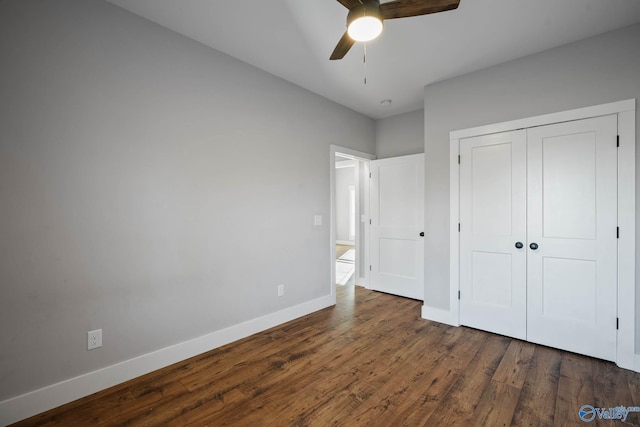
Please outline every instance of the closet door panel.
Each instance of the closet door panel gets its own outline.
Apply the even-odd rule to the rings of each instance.
[[[461,162],[460,177],[460,214],[461,222],[460,245],[460,312],[462,324],[524,340],[526,333],[526,249],[515,247],[516,241],[525,242],[526,224],[526,151],[524,130],[464,139],[460,143]]]
[[[617,253],[616,231],[617,223],[617,153],[616,144],[617,122],[616,115],[532,128],[527,131],[528,207],[527,276],[527,337],[529,341],[609,360],[615,360],[616,327]]]

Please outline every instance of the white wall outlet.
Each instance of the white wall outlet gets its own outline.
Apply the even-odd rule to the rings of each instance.
[[[91,350],[97,348],[102,347],[102,331],[103,330],[99,329],[98,330],[90,331],[88,333],[88,341],[87,346],[88,350]]]
[[[315,215],[314,218],[314,225],[317,226],[321,226],[322,224],[322,215]]]
[[[277,288],[277,295],[280,297],[284,295],[284,284],[279,284]]]

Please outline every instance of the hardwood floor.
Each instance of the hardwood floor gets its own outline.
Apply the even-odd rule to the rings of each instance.
[[[356,248],[352,245],[346,245],[336,244],[336,259],[340,258],[343,254],[344,255],[348,250]]]
[[[578,426],[586,424],[578,418],[578,409],[586,403],[595,407],[640,406],[640,375],[617,368],[614,364],[464,327],[456,328],[420,319],[420,302],[371,291],[358,287],[339,287],[337,305],[152,373],[21,422],[19,426],[155,426],[396,426],[494,426]],[[637,413],[629,413],[626,425],[638,425],[640,420]],[[619,421],[596,421],[591,425],[624,425]]]

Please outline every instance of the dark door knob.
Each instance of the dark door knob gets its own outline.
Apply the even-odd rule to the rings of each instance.
[[[522,249],[524,245],[523,244],[522,242],[517,242],[516,241],[515,246],[518,249]]]
[[[424,232],[420,232],[420,237],[424,237]]]
[[[530,249],[534,250],[538,249],[538,244],[536,243],[532,243],[529,245]]]

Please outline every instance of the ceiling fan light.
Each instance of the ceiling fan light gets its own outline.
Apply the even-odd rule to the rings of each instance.
[[[373,40],[381,34],[383,27],[382,21],[378,18],[374,16],[362,16],[352,21],[348,26],[347,32],[352,39],[363,42]]]

